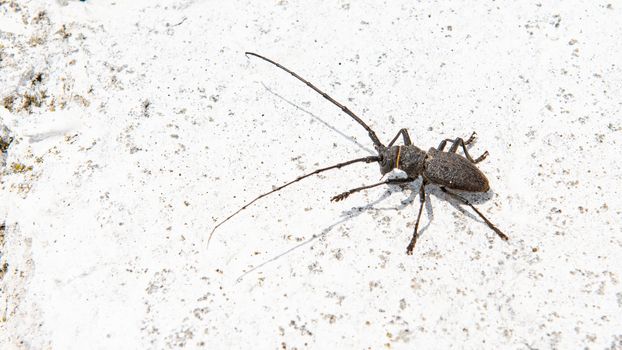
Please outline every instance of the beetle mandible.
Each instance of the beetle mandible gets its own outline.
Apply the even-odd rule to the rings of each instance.
[[[383,176],[395,169],[403,170],[406,174],[407,178],[390,178],[384,181],[365,186],[354,188],[332,197],[330,201],[339,201],[343,200],[353,193],[378,186],[411,182],[416,181],[420,175],[422,180],[419,190],[420,205],[412,237],[407,247],[407,254],[411,255],[416,244],[418,228],[425,200],[425,186],[429,184],[435,184],[444,192],[472,208],[485,223],[502,239],[507,241],[508,237],[491,222],[476,208],[466,199],[450,190],[455,190],[471,192],[486,192],[490,189],[488,181],[484,174],[474,165],[485,159],[488,154],[487,150],[479,158],[473,159],[466,148],[477,137],[475,132],[465,141],[460,137],[453,139],[444,139],[437,148],[431,148],[426,152],[412,144],[407,128],[401,129],[387,146],[381,143],[375,132],[360,118],[348,108],[337,101],[297,74],[274,61],[258,54],[246,51],[246,55],[254,56],[270,63],[290,74],[324,97],[352,118],[366,130],[377,151],[378,155],[359,158],[316,170],[310,173],[297,178],[257,197],[217,224],[211,232],[208,239],[208,246],[216,229],[243,210],[258,200],[305,178],[325,171],[341,168],[348,165],[361,162],[368,163],[378,162],[380,166],[380,171]],[[404,145],[394,145],[401,135]],[[459,147],[463,150],[465,158],[456,153]],[[448,142],[452,143],[449,150],[444,151]]]

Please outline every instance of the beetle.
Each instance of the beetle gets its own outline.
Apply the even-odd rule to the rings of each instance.
[[[412,255],[418,236],[418,228],[425,200],[425,187],[430,184],[437,185],[444,192],[472,208],[501,239],[506,241],[510,238],[500,230],[466,199],[450,190],[454,190],[479,193],[489,191],[490,187],[487,178],[475,165],[485,159],[488,155],[487,151],[474,160],[469,153],[466,147],[475,140],[476,136],[475,132],[465,141],[460,137],[442,140],[437,148],[430,148],[427,152],[413,145],[407,130],[403,127],[386,146],[381,142],[374,131],[359,117],[348,108],[337,101],[308,81],[280,64],[268,58],[252,52],[246,52],[247,57],[253,56],[268,62],[290,74],[324,97],[352,118],[366,130],[378,155],[354,159],[331,166],[319,169],[299,177],[266,193],[260,195],[217,224],[210,233],[208,240],[208,246],[216,229],[256,201],[303,179],[322,172],[361,162],[368,163],[378,162],[382,176],[396,169],[404,171],[408,175],[404,178],[391,178],[377,183],[348,190],[331,198],[333,202],[344,200],[352,194],[360,191],[378,186],[412,182],[422,177],[419,192],[420,205],[412,237],[406,251],[408,255]],[[456,153],[459,147],[463,149],[464,157]],[[396,141],[402,136],[403,145],[396,145]],[[451,145],[448,151],[443,151],[450,141]]]

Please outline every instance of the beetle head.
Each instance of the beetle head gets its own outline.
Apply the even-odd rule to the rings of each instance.
[[[393,147],[383,149],[379,151],[379,156],[382,158],[379,162],[381,174],[384,175],[388,173],[394,169],[398,151],[398,146],[391,146]]]

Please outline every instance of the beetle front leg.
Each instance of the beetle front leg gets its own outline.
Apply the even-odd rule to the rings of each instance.
[[[402,128],[391,141],[388,145],[387,148],[391,148],[401,134],[402,135],[404,143],[404,145],[409,146],[407,145],[412,145],[412,143],[407,130],[406,128]]]
[[[337,202],[343,200],[349,196],[349,195],[359,191],[379,186],[387,184],[393,184],[411,182],[415,180],[411,178],[392,178],[394,179],[389,179],[385,181],[370,185],[360,187],[352,189],[337,195],[331,198],[331,201]]]

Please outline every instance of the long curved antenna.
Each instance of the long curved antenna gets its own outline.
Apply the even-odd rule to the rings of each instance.
[[[308,174],[299,177],[291,181],[257,197],[251,201],[247,203],[235,212],[217,224],[211,232],[208,239],[206,250],[209,249],[209,245],[213,235],[216,229],[236,215],[243,210],[258,200],[268,195],[278,191],[292,184],[310,176],[329,170],[337,168],[338,169],[345,166],[355,163],[361,162],[370,163],[379,161],[381,157],[375,156],[367,156],[369,157],[360,158],[348,161],[324,168],[318,169]]]
[[[501,239],[506,241],[510,238],[506,235],[491,222],[477,209],[466,199],[457,194],[452,192],[448,190],[444,187],[439,187],[442,191],[459,200],[463,203],[471,207],[485,222]]]
[[[362,126],[366,129],[377,151],[379,151],[386,148],[379,140],[376,134],[371,128],[349,109],[345,106],[335,100],[324,92],[319,89],[312,84],[308,81],[304,79],[297,74],[278,63],[272,60],[255,53],[249,52],[245,52],[245,55],[249,55],[257,57],[271,63],[276,66],[287,72],[314,90],[321,95],[326,99],[332,103],[340,108],[343,112],[347,114],[351,117]]]

